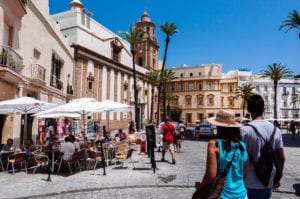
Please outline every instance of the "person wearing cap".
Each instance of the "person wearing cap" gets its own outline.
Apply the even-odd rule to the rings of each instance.
[[[232,112],[228,110],[220,110],[216,115],[216,117],[206,119],[211,124],[217,126],[217,132],[216,139],[210,140],[208,143],[207,151],[206,170],[202,180],[202,182],[195,182],[195,188],[199,189],[205,186],[213,181],[217,174],[226,168],[228,163],[232,160],[232,163],[228,170],[224,185],[219,199],[231,198],[232,199],[242,199],[247,198],[247,192],[246,188],[244,184],[244,178],[247,174],[247,160],[248,158],[246,149],[246,145],[241,139],[240,130],[241,124],[236,121],[234,116]]]

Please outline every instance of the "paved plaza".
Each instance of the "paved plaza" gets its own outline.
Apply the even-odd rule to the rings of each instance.
[[[191,140],[187,140],[182,143],[183,147],[180,153],[176,153],[176,165],[172,165],[170,156],[167,152],[166,159],[170,162],[161,162],[161,153],[156,151],[155,156],[157,168],[155,174],[151,169],[150,160],[147,155],[140,155],[138,150],[134,152],[133,158],[135,169],[129,164],[129,168],[120,168],[119,165],[113,165],[106,169],[106,176],[103,175],[103,169],[77,171],[71,175],[63,175],[60,173],[54,173],[51,177],[52,182],[47,182],[47,173],[43,172],[38,172],[35,174],[27,173],[20,171],[14,175],[5,173],[0,173],[0,198],[47,198],[51,199],[68,198],[95,198],[128,199],[141,198],[160,199],[191,198],[194,188],[194,182],[201,180],[204,173],[206,156],[207,140],[195,141]],[[292,135],[284,134],[286,159],[286,164],[283,177],[281,191],[273,194],[273,199],[299,198],[296,193],[300,194],[300,136],[296,135],[293,139]]]

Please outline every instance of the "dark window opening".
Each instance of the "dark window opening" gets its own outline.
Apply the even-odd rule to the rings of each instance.
[[[141,66],[143,66],[143,59],[144,58],[140,57],[138,59],[138,64]]]

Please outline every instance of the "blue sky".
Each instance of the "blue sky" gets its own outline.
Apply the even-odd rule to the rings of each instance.
[[[300,74],[300,40],[298,36],[299,30],[292,30],[286,33],[284,29],[279,32],[278,28],[292,10],[296,10],[300,13],[300,0],[192,0],[188,1],[178,0],[118,0],[110,1],[88,0],[81,0],[86,9],[93,13],[93,18],[100,23],[114,32],[121,31],[128,31],[129,25],[135,23],[140,17],[146,7],[148,13],[153,22],[157,24],[156,36],[159,42],[160,47],[159,52],[159,59],[163,59],[164,44],[165,35],[157,28],[166,21],[173,22],[177,24],[179,32],[172,37],[170,42],[166,66],[169,68],[184,65],[193,66],[213,63],[222,64],[223,72],[240,68],[248,68],[252,70],[254,74],[258,74],[270,64],[276,63],[280,63],[287,66],[296,74]],[[69,9],[69,3],[72,0],[49,0],[51,14],[65,11]]]

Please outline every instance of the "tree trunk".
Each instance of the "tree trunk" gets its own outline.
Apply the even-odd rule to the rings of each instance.
[[[136,131],[140,130],[139,129],[139,118],[137,112],[138,114],[138,94],[136,78],[135,62],[135,52],[133,48],[132,53],[133,68],[133,72],[134,86],[134,99],[135,111],[135,115]]]
[[[159,125],[159,121],[160,115],[159,117],[160,109],[160,101],[161,87],[163,86],[162,82],[162,78],[165,66],[167,55],[169,40],[170,40],[168,36],[167,35],[166,41],[165,39],[166,45],[164,52],[164,55],[162,67],[160,77],[158,89],[158,98],[157,102],[158,100],[157,109],[157,125]],[[163,119],[165,119],[164,117]]]
[[[246,117],[245,116],[245,110],[246,102],[246,98],[244,98],[243,103],[243,110],[242,115],[243,113],[242,117]],[[243,119],[244,118],[242,118],[242,119]]]
[[[154,88],[152,85],[151,92],[151,103],[150,112],[151,110],[150,115],[150,123],[153,123],[153,116],[154,102]]]
[[[158,126],[160,122],[159,120],[160,118],[160,114],[159,116],[160,112],[160,101],[161,87],[161,83],[159,83],[158,90],[158,95],[157,99],[158,97],[157,102],[157,112],[156,125]]]
[[[163,121],[165,121],[166,117],[166,89],[165,91],[166,87],[165,89],[165,83],[163,83]]]
[[[274,81],[274,118],[277,119],[277,85],[278,83],[275,79]]]

